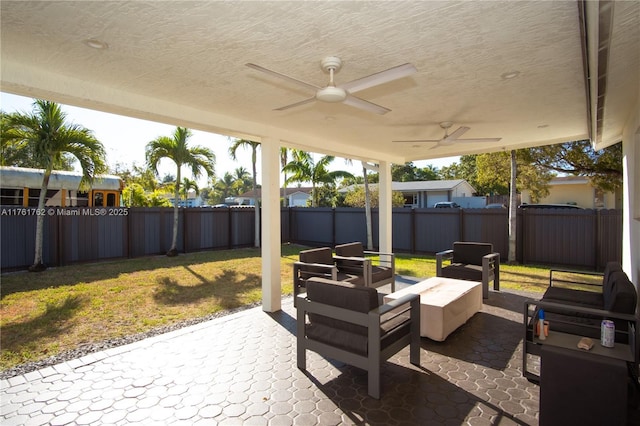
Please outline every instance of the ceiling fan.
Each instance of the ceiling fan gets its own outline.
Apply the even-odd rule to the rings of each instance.
[[[391,110],[355,96],[354,93],[408,76],[418,71],[411,63],[401,65],[358,79],[343,84],[335,85],[334,76],[342,67],[342,61],[339,57],[328,56],[321,61],[321,68],[324,72],[329,74],[329,83],[323,88],[268,69],[252,63],[247,63],[246,66],[273,76],[278,77],[315,91],[315,96],[298,102],[275,109],[281,111],[303,105],[317,100],[332,103],[341,102],[354,107],[378,114],[385,114]]]
[[[453,126],[453,122],[448,121],[440,123],[440,127],[445,130],[445,134],[443,138],[439,140],[395,140],[392,142],[403,143],[438,143],[433,148],[450,145],[457,142],[473,143],[492,142],[497,142],[501,140],[501,138],[482,138],[462,139],[458,139],[471,128],[463,126],[460,127],[452,133],[448,134],[449,129]]]

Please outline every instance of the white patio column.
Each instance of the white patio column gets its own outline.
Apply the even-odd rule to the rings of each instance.
[[[261,229],[262,241],[261,249],[262,267],[262,307],[265,312],[275,312],[281,310],[281,291],[280,272],[281,244],[280,201],[280,147],[279,140],[271,138],[264,138],[261,144],[262,192],[262,225]]]
[[[391,172],[391,166],[389,162],[385,161],[381,161],[379,164],[379,251],[391,253],[392,251],[392,203]]]

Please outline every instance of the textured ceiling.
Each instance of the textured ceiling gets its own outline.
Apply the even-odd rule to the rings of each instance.
[[[105,111],[253,139],[272,138],[286,145],[358,159],[400,162],[498,150],[587,138],[589,127],[577,3],[571,1],[375,2],[179,2],[45,2],[1,1],[1,30],[2,90]],[[378,115],[341,104],[315,102],[284,111],[273,109],[312,97],[314,92],[244,66],[250,62],[321,87],[329,81],[319,65],[323,56],[340,56],[344,65],[335,78],[338,84],[356,79],[405,63],[414,64],[417,74],[356,93],[359,97],[391,109],[386,115]],[[621,32],[614,33],[616,48],[611,58],[616,64],[610,87],[618,118],[634,97],[627,96],[629,84],[637,85],[639,58],[637,50],[640,7],[638,2],[627,2],[616,10]],[[462,138],[502,138],[495,143],[459,143],[434,148],[434,144],[398,144],[391,140],[440,139],[445,135],[438,122],[453,121],[452,131],[463,125],[471,128]],[[604,136],[615,140],[623,123],[610,118]],[[109,44],[106,50],[91,49],[83,41],[97,39]],[[503,73],[519,71],[517,78],[503,79]]]

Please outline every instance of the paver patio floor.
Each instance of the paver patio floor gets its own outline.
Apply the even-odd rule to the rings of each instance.
[[[5,425],[78,424],[206,424],[305,425],[370,424],[375,425],[474,424],[538,424],[539,387],[528,382],[521,374],[521,323],[523,302],[526,295],[505,291],[491,294],[480,312],[442,343],[422,338],[421,368],[410,365],[407,347],[382,365],[382,400],[371,399],[367,394],[366,372],[326,359],[307,351],[308,369],[306,373],[296,368],[295,315],[291,298],[284,299],[282,312],[269,314],[256,307],[210,321],[1,381],[1,423]]]

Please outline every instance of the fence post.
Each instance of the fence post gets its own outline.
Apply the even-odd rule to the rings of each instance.
[[[332,222],[332,247],[335,247],[336,243],[336,209],[334,208],[331,209],[332,215],[331,214]]]
[[[410,221],[410,249],[412,254],[416,253],[416,215],[415,208],[411,208]]]

